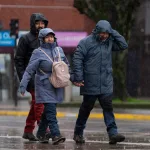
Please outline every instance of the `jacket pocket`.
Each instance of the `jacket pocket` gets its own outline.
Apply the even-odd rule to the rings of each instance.
[[[113,74],[113,69],[112,68],[108,68],[106,72],[106,80],[104,80],[105,82],[106,87],[107,85],[112,84],[113,79],[112,72]]]

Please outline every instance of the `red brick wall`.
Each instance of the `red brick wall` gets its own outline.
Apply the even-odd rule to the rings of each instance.
[[[29,30],[29,22],[30,16],[32,13],[39,12],[43,13],[47,18],[49,21],[49,25],[47,26],[51,28],[55,31],[86,31],[90,33],[94,27],[95,23],[85,15],[81,15],[78,11],[78,10],[73,7],[73,0],[0,0],[0,19],[3,23],[3,29],[9,29],[9,23],[11,18],[18,18],[19,22],[20,30]]]

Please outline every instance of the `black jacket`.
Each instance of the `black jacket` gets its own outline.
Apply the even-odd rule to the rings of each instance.
[[[40,20],[44,21],[45,25],[46,28],[48,24],[48,23],[47,19],[42,15],[44,14],[39,13],[35,13],[31,15],[30,22],[30,32],[22,36],[19,40],[18,46],[16,52],[14,61],[15,63],[15,65],[20,82],[21,80],[23,75],[28,64],[33,51],[35,49],[39,47],[38,34],[35,27],[35,22],[39,20]],[[33,76],[28,85],[27,90],[28,91],[34,90],[34,76]]]

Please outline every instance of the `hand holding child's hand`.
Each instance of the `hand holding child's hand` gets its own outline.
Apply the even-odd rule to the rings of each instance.
[[[79,87],[84,86],[84,81],[80,82],[73,82],[74,85]]]

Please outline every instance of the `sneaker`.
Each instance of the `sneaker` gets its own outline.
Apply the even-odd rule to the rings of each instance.
[[[27,133],[25,131],[22,137],[22,138],[27,139],[30,141],[38,141],[38,139],[32,134],[34,133]]]
[[[37,134],[37,139],[38,139],[40,143],[48,143],[49,141],[49,134],[47,132],[44,136],[38,135]]]
[[[66,138],[61,135],[57,136],[54,136],[52,139],[52,143],[53,145],[57,145],[57,144],[65,142]]]
[[[113,135],[109,137],[109,144],[116,144],[117,142],[121,142],[125,140],[125,136],[124,136],[120,134],[115,134],[117,135]]]
[[[75,134],[73,138],[73,140],[77,143],[81,143],[79,144],[85,143],[85,140],[83,136],[81,135],[77,135]]]

